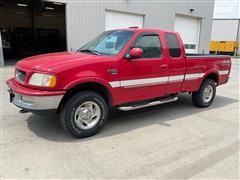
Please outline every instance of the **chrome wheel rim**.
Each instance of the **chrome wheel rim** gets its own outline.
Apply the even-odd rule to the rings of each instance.
[[[94,102],[90,101],[87,101],[78,106],[77,110],[75,111],[74,118],[76,124],[79,128],[84,129],[90,129],[96,125],[100,119],[101,113],[101,111],[99,105]]]
[[[214,91],[212,86],[211,85],[207,85],[204,89],[203,94],[203,101],[206,103],[210,102],[213,96]]]

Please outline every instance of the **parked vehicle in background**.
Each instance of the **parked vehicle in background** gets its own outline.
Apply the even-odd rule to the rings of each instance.
[[[16,66],[15,77],[8,80],[7,83],[9,90],[10,101],[17,106],[27,111],[38,113],[49,111],[60,114],[60,119],[63,126],[67,132],[74,136],[79,138],[91,136],[95,134],[103,127],[107,120],[109,109],[114,107],[125,111],[176,101],[180,93],[187,92],[192,93],[193,104],[198,107],[205,108],[211,105],[214,99],[217,86],[227,83],[231,67],[231,61],[229,56],[204,55],[198,54],[193,55],[185,54],[185,49],[179,34],[176,32],[152,29],[129,28],[106,31],[90,42],[78,50],[78,52],[67,52],[48,54],[30,57],[19,61]]]

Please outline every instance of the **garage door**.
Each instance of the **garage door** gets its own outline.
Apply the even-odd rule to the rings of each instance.
[[[197,53],[198,51],[199,38],[200,26],[200,20],[199,18],[191,17],[186,16],[176,15],[175,24],[175,31],[179,32],[183,40],[184,45],[187,53]]]
[[[108,30],[119,28],[126,28],[134,26],[141,27],[139,28],[143,27],[143,15],[133,14],[120,12],[112,11],[106,11],[105,18],[105,29]]]
[[[3,65],[4,65],[3,53],[2,48],[2,44],[1,31],[0,32],[0,66]]]

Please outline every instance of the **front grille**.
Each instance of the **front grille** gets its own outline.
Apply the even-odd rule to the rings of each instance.
[[[26,74],[27,73],[21,70],[17,69],[16,70],[16,75],[15,73],[16,80],[20,82],[24,82],[25,80]]]

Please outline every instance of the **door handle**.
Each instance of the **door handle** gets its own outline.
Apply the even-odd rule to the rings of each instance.
[[[168,69],[168,65],[166,64],[164,64],[160,66],[160,69]]]

